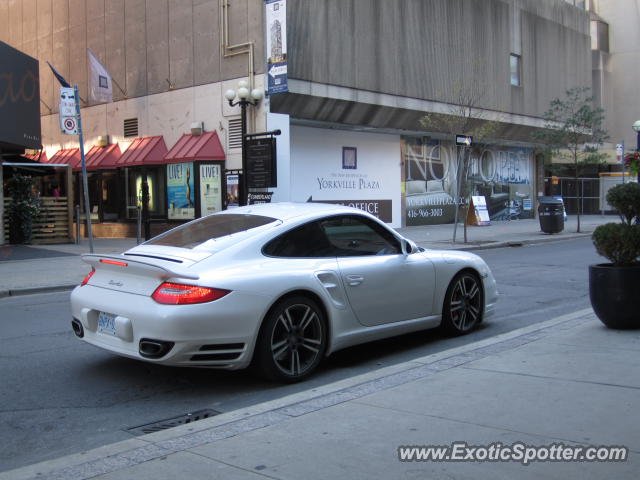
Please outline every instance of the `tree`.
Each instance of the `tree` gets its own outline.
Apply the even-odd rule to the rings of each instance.
[[[470,147],[462,146],[457,146],[455,209],[456,207],[456,216],[454,221],[453,240],[455,244],[458,220],[458,211],[462,209],[464,232],[464,243],[467,243],[467,223],[469,200],[471,190],[468,179],[471,163],[471,153],[476,152],[481,153],[487,145],[487,140],[491,137],[495,137],[499,122],[487,119],[484,110],[480,109],[480,104],[486,90],[480,82],[470,82],[465,84],[460,83],[452,87],[454,102],[450,105],[445,113],[429,112],[419,120],[421,124],[427,131],[445,133],[454,137],[459,134],[473,137],[473,143]],[[461,199],[465,200],[461,206]]]
[[[576,184],[578,204],[577,223],[577,232],[580,233],[580,217],[582,213],[582,189],[578,189],[579,176],[585,166],[603,163],[608,155],[597,150],[609,136],[603,127],[604,117],[604,109],[594,106],[594,100],[588,87],[577,87],[567,90],[563,99],[556,98],[550,102],[549,108],[543,116],[545,122],[544,129],[533,133],[533,137],[544,145],[545,150],[554,158],[569,159],[573,167]]]

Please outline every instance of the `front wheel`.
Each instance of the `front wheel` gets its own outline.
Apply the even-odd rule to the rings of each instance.
[[[482,319],[484,304],[483,292],[481,286],[480,281],[476,275],[470,272],[462,272],[454,277],[447,290],[444,301],[443,310],[442,328],[448,333],[452,335],[461,335],[466,333],[473,329]]]
[[[254,365],[263,376],[269,379],[291,383],[299,381],[310,375],[317,367],[325,353],[327,341],[326,323],[323,312],[314,301],[306,297],[299,296],[286,299],[278,303],[269,313],[265,319],[257,341],[254,359]]]

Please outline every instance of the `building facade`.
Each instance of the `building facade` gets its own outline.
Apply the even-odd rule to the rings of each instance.
[[[265,26],[266,3],[262,0],[191,0],[169,1],[122,0],[29,0],[0,2],[0,39],[41,61],[42,142],[49,159],[59,151],[77,147],[77,137],[61,135],[57,110],[57,84],[44,62],[49,61],[69,81],[78,84],[82,98],[87,98],[87,48],[91,49],[114,77],[114,103],[84,106],[82,110],[87,152],[94,146],[117,143],[124,157],[135,140],[161,136],[168,151],[193,132],[215,132],[225,157],[172,156],[177,163],[191,164],[194,198],[205,190],[197,166],[218,164],[221,172],[241,168],[240,111],[225,99],[224,93],[242,80],[262,90],[267,85],[266,56],[285,56],[288,63],[288,89],[249,107],[248,131],[282,130],[277,139],[277,187],[271,189],[274,201],[320,201],[352,204],[374,214],[394,226],[453,222],[457,197],[467,193],[485,198],[491,220],[532,217],[543,186],[541,161],[537,158],[531,133],[543,127],[542,115],[552,100],[574,86],[592,86],[592,64],[589,14],[583,6],[562,0],[286,0],[286,22]],[[96,172],[96,191],[127,198],[98,221],[125,221],[139,201],[140,164],[115,163],[116,168]],[[155,216],[171,220],[170,168],[168,162],[144,172],[152,178]],[[474,135],[472,147],[456,146],[455,134]],[[196,197],[194,211],[183,218],[205,213]],[[265,52],[268,35],[272,52]]]

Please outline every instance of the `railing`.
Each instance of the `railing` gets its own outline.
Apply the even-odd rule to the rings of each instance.
[[[37,244],[60,243],[66,243],[71,241],[69,205],[67,197],[40,197],[42,204],[41,214],[34,219],[32,228],[33,236],[32,243]],[[6,238],[9,239],[9,206],[12,202],[11,198],[5,198],[4,207],[4,225]]]
[[[581,214],[596,214],[600,213],[600,178],[578,178],[578,179],[566,177],[547,177],[544,182],[551,186],[551,195],[562,195],[566,212],[571,215],[578,213],[578,208],[581,203]],[[557,184],[552,183],[557,180]]]

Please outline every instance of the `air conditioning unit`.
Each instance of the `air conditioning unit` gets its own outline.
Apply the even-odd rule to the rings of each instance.
[[[99,136],[96,143],[98,145],[96,146],[104,147],[110,144],[110,140],[109,135],[102,135],[104,136]]]
[[[192,135],[197,136],[201,136],[204,131],[204,127],[203,122],[196,122],[192,123],[190,128],[191,132]]]

